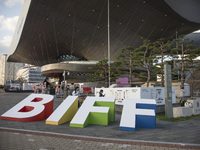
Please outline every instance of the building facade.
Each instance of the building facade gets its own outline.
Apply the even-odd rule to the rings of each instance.
[[[9,63],[5,60],[7,60],[7,55],[5,54],[1,56],[1,76],[0,83],[1,85],[5,85],[5,82],[8,80],[14,80],[15,78],[15,72],[16,68],[15,67],[15,63]]]
[[[22,63],[15,63],[7,62],[7,54],[5,54],[1,56],[1,72],[0,81],[0,85],[5,85],[6,81],[16,80],[17,79],[16,74],[17,70],[18,70],[24,66],[24,64]]]
[[[5,81],[5,75],[6,61],[6,55],[2,55],[1,58],[1,72],[0,81],[0,85],[4,85]]]
[[[45,77],[41,75],[41,68],[39,67],[32,67],[25,69],[25,70],[22,74],[22,76],[23,80],[27,82],[28,83],[36,83],[43,82],[45,79]]]

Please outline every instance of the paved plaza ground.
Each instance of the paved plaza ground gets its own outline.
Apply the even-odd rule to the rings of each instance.
[[[120,131],[119,127],[121,115],[122,114],[116,113],[115,123],[111,123],[107,126],[93,125],[89,125],[84,128],[75,128],[69,126],[69,122],[61,125],[49,125],[45,124],[45,120],[36,122],[20,122],[16,121],[0,120],[0,149],[4,150],[11,149],[27,149],[42,150],[65,149],[95,149],[93,150],[100,149],[150,149],[154,150],[167,149],[200,149],[200,119],[193,120],[180,123],[172,123],[156,120],[156,129],[143,129],[145,128],[138,129],[134,132],[126,131]],[[29,95],[31,93],[0,93],[0,113],[1,115]],[[63,98],[55,98],[54,105],[54,109],[58,107],[63,100]]]

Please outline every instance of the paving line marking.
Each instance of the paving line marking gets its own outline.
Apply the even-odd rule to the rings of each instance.
[[[124,145],[120,145],[117,147],[124,148],[131,147],[131,145],[127,144],[122,144]]]
[[[21,133],[14,133],[12,134],[18,135]]]
[[[29,137],[33,135],[29,134],[26,134],[26,136],[30,136]]]
[[[81,142],[81,140],[73,140],[76,142]]]
[[[34,142],[36,140],[32,139],[28,139],[28,141]]]
[[[112,143],[104,143],[106,144],[101,144],[101,146],[107,146],[105,147],[110,146],[115,145]]]

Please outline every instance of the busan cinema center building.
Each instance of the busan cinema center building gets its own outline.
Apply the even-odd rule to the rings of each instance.
[[[92,61],[96,61],[106,59],[108,54],[108,15],[109,17],[110,25],[110,47],[111,61],[115,60],[117,55],[121,52],[121,49],[127,46],[131,46],[136,47],[140,45],[144,39],[148,39],[154,41],[160,38],[171,39],[175,38],[176,35],[187,34],[200,29],[200,0],[124,0],[110,0],[109,5],[108,4],[108,0],[61,0],[57,1],[53,0],[25,0],[21,12],[14,35],[9,52],[8,57],[8,62],[21,62],[39,66],[47,65],[54,63],[58,63],[63,56],[70,60],[72,58],[77,60]],[[108,7],[109,9],[109,15],[108,14]]]

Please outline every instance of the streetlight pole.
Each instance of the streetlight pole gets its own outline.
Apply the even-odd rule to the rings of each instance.
[[[66,77],[66,72],[65,69],[63,74],[64,78],[64,95],[63,96],[65,100],[66,97],[66,81],[65,83]]]
[[[110,11],[109,0],[108,1],[108,74],[109,78],[108,81],[109,79],[108,83],[109,81],[108,86],[110,86]]]

